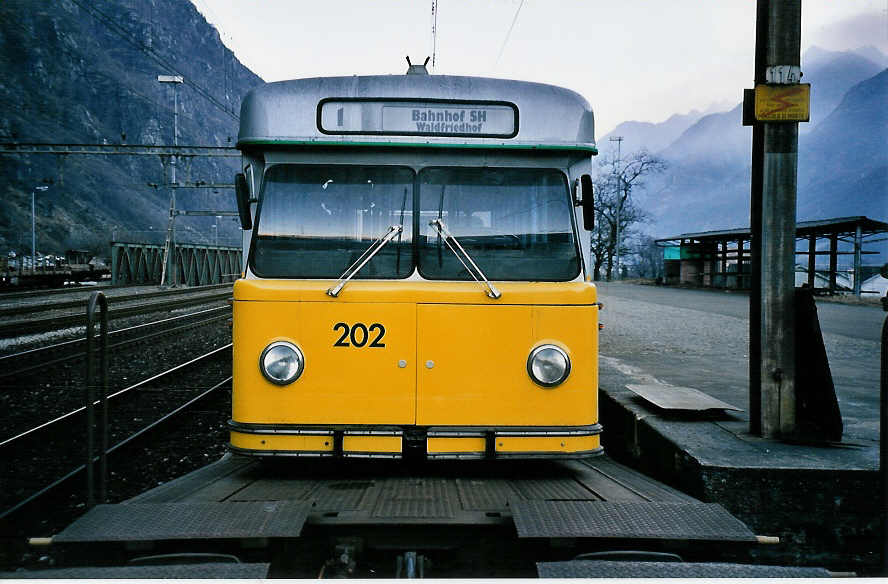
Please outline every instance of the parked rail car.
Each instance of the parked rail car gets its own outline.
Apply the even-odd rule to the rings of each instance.
[[[91,256],[90,252],[82,250],[67,250],[65,257],[45,256],[39,259],[37,266],[32,268],[31,258],[11,256],[0,257],[0,288],[11,287],[19,288],[38,287],[60,287],[68,283],[78,283],[93,280],[99,280],[110,276],[110,270],[105,263]]]
[[[238,144],[244,168],[235,181],[243,231],[244,275],[234,284],[233,388],[230,448],[237,453],[266,456],[398,458],[409,454],[433,459],[578,458],[601,454],[598,412],[598,309],[596,290],[586,271],[583,229],[592,229],[591,156],[596,154],[593,113],[585,98],[569,90],[545,84],[483,78],[430,75],[414,66],[406,76],[327,77],[270,83],[251,91],[243,100]]]

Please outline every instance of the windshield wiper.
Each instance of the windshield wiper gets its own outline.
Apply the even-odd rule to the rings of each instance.
[[[348,282],[354,276],[388,243],[397,235],[401,233],[403,229],[400,225],[392,225],[385,234],[380,237],[373,242],[352,265],[347,268],[340,277],[336,286],[329,288],[326,293],[333,297],[337,297],[343,288]]]
[[[487,296],[494,299],[499,299],[502,293],[490,282],[482,271],[473,260],[466,250],[462,247],[458,241],[449,231],[440,217],[431,221],[429,225],[434,227],[443,238],[445,243],[457,258],[469,274],[479,283],[483,282],[488,287]],[[470,268],[463,259],[464,256],[472,267]]]

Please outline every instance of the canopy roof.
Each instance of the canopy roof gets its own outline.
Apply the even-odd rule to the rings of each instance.
[[[840,235],[848,235],[855,234],[858,226],[860,226],[862,235],[870,235],[888,232],[888,223],[876,220],[863,216],[854,216],[819,220],[798,222],[796,228],[796,237],[806,237],[811,235],[824,236],[835,234]],[[693,240],[699,242],[749,240],[751,233],[750,228],[735,228],[735,229],[692,233],[688,233],[657,239],[657,243],[678,243],[684,240]]]

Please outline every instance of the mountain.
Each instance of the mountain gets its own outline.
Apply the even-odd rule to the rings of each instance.
[[[811,99],[811,116],[809,124],[800,124],[800,131],[804,132],[812,130],[832,112],[849,89],[856,84],[877,74],[884,66],[854,52],[837,52],[827,51],[818,47],[810,47],[803,56],[803,82],[812,84]],[[878,53],[878,49],[872,48],[873,52]]]
[[[643,148],[651,152],[657,152],[667,146],[689,127],[699,120],[704,114],[697,110],[693,110],[687,114],[674,114],[663,122],[657,123],[634,121],[629,121],[621,123],[612,131],[600,138],[599,142],[603,144],[613,137],[622,136],[623,140],[621,147],[623,152],[632,152]]]
[[[238,62],[220,40],[219,34],[187,0],[62,0],[55,2],[5,0],[0,5],[0,142],[43,142],[67,144],[97,144],[163,145],[173,143],[174,91],[177,101],[179,145],[233,146],[236,140],[240,97],[262,80]],[[149,232],[164,233],[170,199],[163,162],[159,156],[99,155],[1,154],[0,159],[0,251],[11,249],[30,253],[31,192],[37,184],[50,186],[38,194],[36,216],[39,251],[59,253],[70,247],[90,247],[107,253],[107,242],[116,233],[119,239],[145,239]],[[180,157],[177,181],[231,183],[238,166],[237,158]],[[178,208],[227,210],[235,207],[230,189],[178,189]],[[180,241],[210,241],[213,217],[179,217],[176,227]],[[221,241],[236,239],[237,226],[227,217],[219,229]],[[157,75],[183,75],[184,84],[158,83]]]
[[[882,220],[888,220],[888,122],[888,68],[876,75],[855,85],[846,93],[838,106],[826,119],[800,140],[799,163],[799,197],[798,214],[801,219],[812,219],[838,215],[865,215]]]
[[[799,131],[798,216],[800,220],[819,219],[860,214],[879,220],[888,220],[888,127],[886,123],[886,74],[876,64],[854,52],[837,53],[813,48],[806,53],[805,80],[812,82],[812,119],[807,132]],[[751,146],[751,128],[742,126],[740,105],[730,111],[703,116],[658,153],[670,166],[663,174],[648,177],[645,185],[634,193],[638,203],[651,214],[653,222],[642,228],[658,237],[682,233],[745,226],[749,224],[749,197]]]
[[[877,64],[878,66],[883,68],[888,67],[888,56],[876,47],[871,45],[868,46],[860,47],[852,52],[858,55]]]

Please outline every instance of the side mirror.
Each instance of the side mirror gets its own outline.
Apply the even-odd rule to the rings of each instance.
[[[582,194],[583,218],[584,229],[591,232],[594,228],[594,195],[593,182],[590,175],[585,174],[580,177],[580,183]]]
[[[247,230],[252,229],[252,218],[250,212],[250,195],[245,176],[242,172],[235,175],[235,189],[239,216],[242,229]]]

